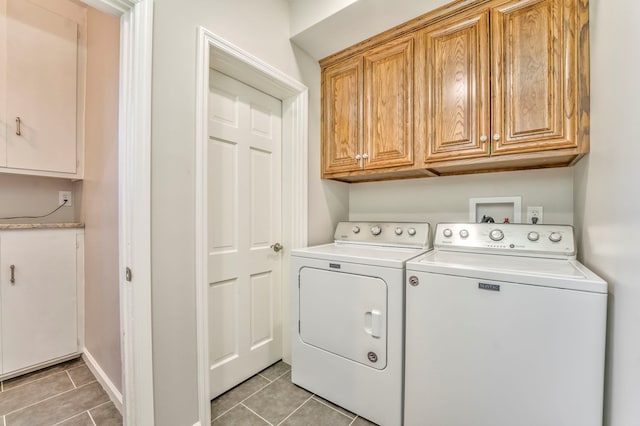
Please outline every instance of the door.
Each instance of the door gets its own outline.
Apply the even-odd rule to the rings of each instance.
[[[208,279],[210,397],[213,398],[282,358],[281,289],[281,253],[271,247],[281,239],[281,101],[220,73],[212,70],[210,74],[209,104],[208,185],[208,248],[209,252]]]
[[[77,329],[76,263],[76,232],[38,230],[34,232],[24,231],[5,232],[0,238],[0,261],[2,345],[2,373],[7,373],[78,352]]]
[[[413,36],[408,36],[382,45],[365,54],[364,59],[364,129],[363,158],[364,168],[371,169],[407,165],[413,164],[413,128],[412,124],[413,98]]]
[[[565,75],[575,75],[575,58],[570,55],[565,59],[565,52],[573,52],[571,46],[564,46],[564,31],[573,31],[570,25],[565,26],[563,15],[567,11],[562,7],[563,1],[547,0],[516,0],[492,8],[491,23],[492,51],[493,60],[492,71],[493,150],[495,154],[577,147],[577,142],[571,138],[575,133],[576,113],[570,105],[574,102],[570,97],[575,96],[569,79],[565,80]],[[567,24],[576,18],[566,17]]]
[[[362,139],[362,57],[358,56],[341,62],[322,71],[322,105],[323,175],[357,170],[361,169]]]
[[[305,267],[299,271],[299,337],[306,343],[339,356],[382,371],[387,365],[387,285],[383,279],[376,277],[331,271]]]
[[[76,23],[71,20],[24,0],[8,0],[7,5],[7,47],[6,51],[7,65],[7,127],[6,166],[11,168],[73,173],[77,171],[76,128],[78,28]]]
[[[489,91],[488,12],[453,17],[425,30],[424,39],[426,61],[427,101],[426,126],[427,138],[426,161],[458,159],[475,157],[488,156],[490,152],[488,139],[489,127]]]

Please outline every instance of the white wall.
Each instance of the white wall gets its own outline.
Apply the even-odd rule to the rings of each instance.
[[[640,274],[638,270],[640,259],[640,191],[637,186],[640,181],[640,142],[640,58],[637,44],[640,39],[640,3],[630,0],[590,0],[591,92],[591,153],[577,165],[575,172],[575,221],[579,236],[581,258],[584,263],[609,282],[608,342],[605,393],[605,426],[624,426],[640,424],[640,315]]]
[[[119,19],[88,7],[87,12],[87,66],[85,120],[85,178],[81,185],[81,216],[85,229],[85,347],[118,390],[122,391],[118,261],[118,118],[119,50],[120,29]]]
[[[47,178],[43,177],[7,174],[1,173],[0,178],[0,217],[27,216],[37,216],[48,213],[58,207],[58,191],[73,191],[73,183],[67,179]],[[29,219],[0,220],[0,223],[32,223],[71,222],[79,220],[73,207],[64,207],[46,218]]]
[[[194,224],[195,110],[196,40],[198,24],[202,26],[311,87],[305,74],[310,71],[312,81],[319,81],[319,73],[313,61],[300,51],[294,51],[289,41],[289,22],[288,5],[285,0],[220,0],[215,2],[198,0],[154,0],[152,140],[152,292],[155,408],[157,426],[193,425],[197,419],[197,389]],[[333,227],[333,204],[346,217],[346,187],[323,183],[319,183],[319,172],[314,172],[310,184],[310,203],[309,228],[330,232]],[[319,164],[318,90],[310,92],[310,106],[316,109],[310,124],[313,134],[309,148],[311,164]]]
[[[571,168],[558,168],[524,171],[453,176],[382,182],[351,184],[349,199],[350,203],[349,220],[427,221],[434,225],[440,222],[455,221],[467,221],[469,217],[469,198],[478,197],[487,197],[522,196],[522,220],[526,219],[526,206],[543,206],[544,223],[573,224],[573,173]],[[503,218],[493,218],[497,221]]]

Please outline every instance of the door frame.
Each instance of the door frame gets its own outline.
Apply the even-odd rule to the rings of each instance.
[[[151,180],[150,170],[152,50],[153,0],[81,0],[86,4],[106,13],[120,18],[120,46],[118,163],[119,239],[119,271],[120,315],[123,397],[122,412],[124,425],[154,425],[154,408],[152,346],[151,274],[150,202]],[[133,271],[131,283],[126,280],[125,270],[128,266]]]
[[[212,68],[281,100],[283,109],[282,118],[282,243],[284,247],[282,262],[282,295],[283,353],[286,358],[290,357],[291,337],[287,326],[290,322],[290,311],[286,307],[290,306],[290,249],[307,246],[308,178],[308,91],[306,86],[249,53],[237,47],[203,27],[199,27],[197,41],[195,176],[195,208],[196,299],[198,374],[199,424],[206,425],[210,424],[208,325],[208,314],[207,291],[208,287],[207,244],[208,227],[207,218],[207,186],[208,166],[207,162],[209,70]]]

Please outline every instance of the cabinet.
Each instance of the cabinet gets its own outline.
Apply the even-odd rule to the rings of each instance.
[[[589,149],[588,3],[575,0],[477,0],[472,2],[456,1],[322,60],[322,177],[348,181],[375,180],[574,165]]]
[[[413,164],[413,129],[412,125],[413,105],[413,73],[414,43],[413,36],[393,40],[365,53],[334,64],[323,71],[322,84],[323,128],[323,177],[337,177],[372,170],[386,169]]]
[[[79,69],[83,64],[79,53],[80,25],[75,20],[47,7],[55,8],[55,4],[17,0],[6,0],[6,10],[1,11],[6,17],[6,35],[4,40],[6,56],[3,75],[5,80],[2,86],[7,96],[2,96],[5,126],[3,154],[0,158],[0,171],[15,173],[44,175],[79,178],[79,143],[82,128],[79,111],[78,97],[82,92],[79,82]]]
[[[1,374],[4,375],[79,352],[78,338],[77,257],[77,230],[72,229],[66,230],[52,229],[48,230],[13,230],[0,232],[0,332]]]
[[[426,28],[422,33],[425,54],[426,96],[425,109],[426,133],[425,166],[440,174],[511,168],[543,167],[570,164],[588,150],[588,129],[583,121],[579,123],[579,113],[588,122],[587,92],[581,86],[577,63],[578,46],[575,37],[578,20],[577,5],[574,0],[514,0],[510,1],[494,1],[469,13],[453,16]],[[458,160],[473,159],[465,162]]]

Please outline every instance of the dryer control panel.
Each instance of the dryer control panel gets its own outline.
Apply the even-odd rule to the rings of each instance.
[[[334,238],[336,242],[382,245],[388,246],[430,248],[430,225],[425,222],[339,222],[335,230]]]
[[[576,247],[573,227],[569,225],[550,225],[479,223],[439,223],[436,228],[434,240],[434,247],[444,250],[450,250],[472,252],[480,252],[547,257],[576,258]]]

